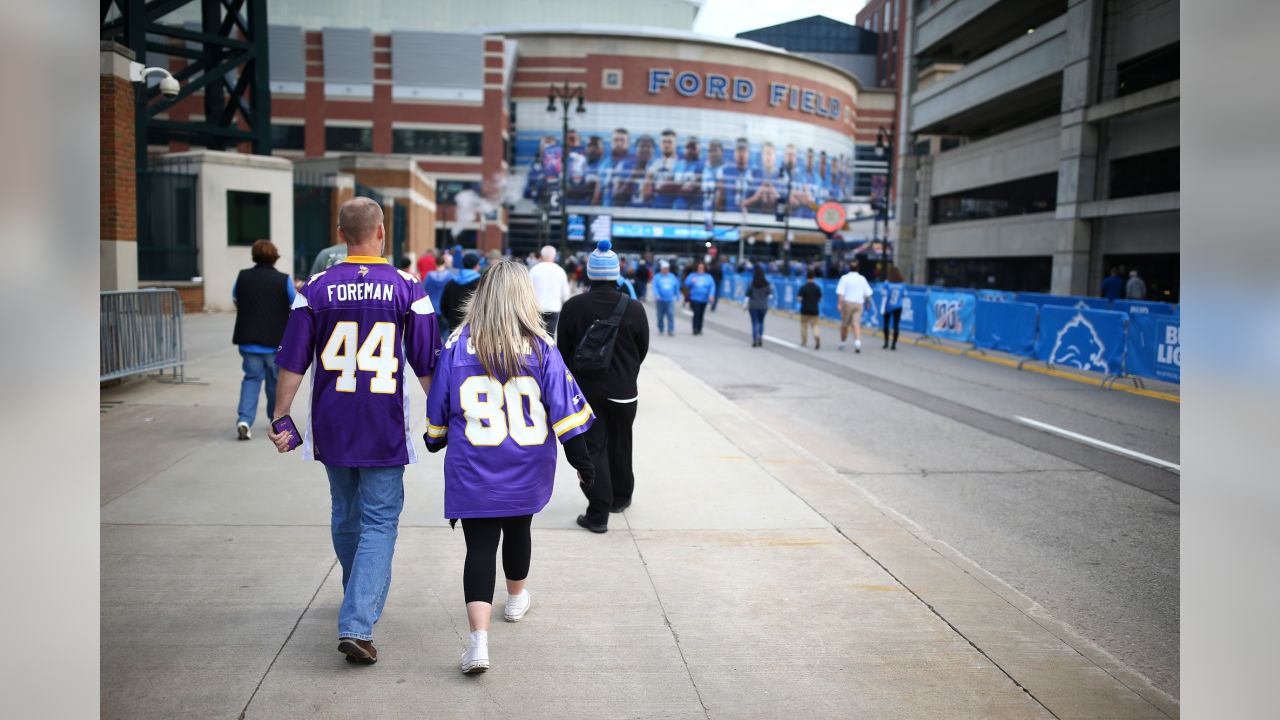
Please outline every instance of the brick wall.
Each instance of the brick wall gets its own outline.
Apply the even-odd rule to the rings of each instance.
[[[131,83],[125,79],[111,75],[100,75],[100,240],[137,241],[134,111],[134,91]]]
[[[177,288],[183,303],[183,308],[184,314],[199,313],[204,311],[204,289],[203,284]]]

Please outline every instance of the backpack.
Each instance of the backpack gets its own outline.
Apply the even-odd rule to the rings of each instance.
[[[594,320],[585,333],[575,349],[573,357],[573,370],[578,371],[606,370],[610,365],[621,321],[631,298],[622,292],[609,318]]]

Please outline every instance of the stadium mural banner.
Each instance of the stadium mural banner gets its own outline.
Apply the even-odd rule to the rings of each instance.
[[[607,212],[618,216],[703,224],[714,216],[714,223],[740,223],[749,218],[770,223],[781,221],[783,213],[798,229],[815,228],[815,208],[827,201],[854,201],[855,175],[852,139],[836,130],[802,122],[756,117],[740,122],[738,113],[671,112],[670,125],[635,123],[602,125],[582,122],[567,135],[568,152],[563,151],[559,129],[521,129],[515,136],[515,186],[521,189],[516,211],[532,212],[537,207],[559,207],[561,172],[565,172],[564,200],[572,211],[588,214]],[[641,106],[635,113],[642,117],[667,116]]]

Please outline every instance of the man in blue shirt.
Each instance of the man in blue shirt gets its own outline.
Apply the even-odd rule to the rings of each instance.
[[[663,209],[673,208],[675,200],[680,189],[680,185],[676,177],[676,169],[679,161],[676,155],[676,132],[667,128],[660,137],[660,156],[648,165],[646,182],[652,194],[652,207]]]
[[[665,327],[668,336],[674,336],[674,305],[679,296],[681,284],[677,276],[672,273],[668,261],[662,260],[660,264],[660,273],[653,279],[652,286],[657,308],[657,323],[659,335],[661,335]]]
[[[1109,274],[1103,281],[1101,285],[1102,297],[1109,300],[1118,300],[1123,298],[1125,289],[1125,283],[1118,268],[1112,267]]]
[[[602,161],[594,205],[612,206],[614,202],[613,198],[614,180],[618,167],[623,162],[631,160],[629,132],[623,128],[616,128],[613,134],[610,155]]]
[[[620,161],[615,168],[613,178],[613,188],[611,198],[612,205],[616,207],[645,207],[652,196],[652,188],[648,182],[649,167],[653,161],[654,142],[651,136],[643,135],[637,139],[634,156]]]
[[[688,300],[693,312],[693,335],[700,335],[702,331],[703,319],[707,306],[716,297],[716,283],[707,270],[705,263],[698,262],[694,271],[685,280],[684,285],[689,291]]]
[[[719,173],[724,165],[723,145],[720,140],[712,139],[709,143],[707,160],[703,168],[702,177],[703,207],[704,212],[713,212],[721,208],[719,197]]]

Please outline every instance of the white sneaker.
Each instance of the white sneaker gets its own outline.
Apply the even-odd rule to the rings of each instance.
[[[841,341],[838,345],[838,349],[842,351],[846,349],[846,343]]]
[[[529,591],[525,590],[518,595],[508,597],[504,611],[504,619],[508,622],[519,622],[531,607],[531,597]]]
[[[238,422],[237,425],[238,439],[242,441],[251,439],[250,426],[244,422]]]
[[[470,635],[469,648],[463,652],[460,658],[460,669],[465,674],[481,673],[487,670],[490,666],[487,642],[487,631],[473,631]]]
[[[855,353],[860,353],[861,348],[861,344],[860,341],[855,341],[854,347],[855,349]]]

